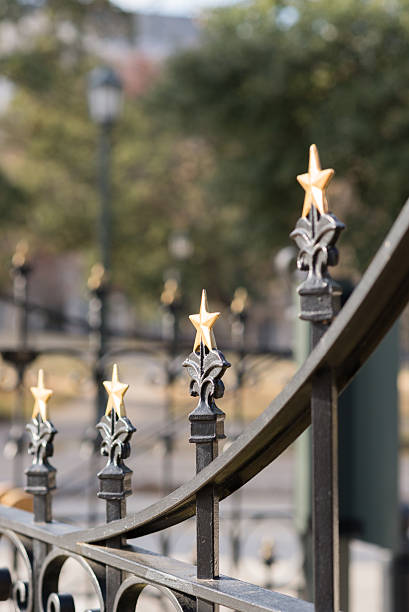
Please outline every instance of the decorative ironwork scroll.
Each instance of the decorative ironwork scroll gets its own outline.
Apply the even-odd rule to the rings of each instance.
[[[116,595],[113,612],[128,612],[135,609],[139,598],[147,584],[132,575],[123,581]],[[160,597],[170,602],[175,612],[196,612],[196,602],[194,597],[180,593],[158,585],[154,585]]]
[[[0,528],[0,536],[6,538],[12,544],[14,555],[14,567],[12,571],[7,568],[0,568],[0,601],[12,600],[16,610],[27,611],[31,612],[33,605],[33,548],[31,540],[23,536],[18,535],[10,530]],[[18,577],[18,568],[17,557],[21,560],[25,571],[26,577],[22,579]]]
[[[57,548],[50,552],[44,559],[38,579],[38,585],[39,599],[41,600],[44,611],[69,612],[75,612],[74,597],[69,593],[59,593],[59,578],[64,565],[68,559],[72,559],[76,561],[86,573],[88,578],[92,584],[93,590],[98,600],[98,612],[108,612],[104,602],[105,584],[105,567],[94,562],[90,562],[78,555],[74,554],[68,554],[64,551]]]

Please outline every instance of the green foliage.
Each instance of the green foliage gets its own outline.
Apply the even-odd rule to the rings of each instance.
[[[241,255],[241,243],[234,229],[235,220],[241,213],[236,206],[225,207],[220,212],[217,198],[213,200],[202,187],[213,174],[213,157],[203,139],[186,138],[175,133],[162,124],[161,115],[139,100],[128,100],[121,120],[114,130],[112,181],[113,237],[113,283],[135,297],[138,304],[152,304],[160,295],[164,275],[177,268],[182,275],[186,293],[194,295],[195,306],[203,285],[213,289],[213,296],[228,301],[236,285],[242,283],[242,267],[236,265]],[[0,122],[0,129],[6,141],[0,163],[9,182],[15,186],[15,194],[0,187],[0,199],[7,203],[8,210],[21,211],[7,224],[13,238],[25,234],[34,248],[56,250],[79,249],[88,254],[89,264],[99,258],[97,239],[99,207],[97,185],[97,160],[98,128],[90,122],[86,106],[86,74],[95,62],[84,51],[80,34],[67,41],[59,35],[59,25],[66,16],[64,11],[56,10],[55,3],[48,3],[46,25],[28,44],[0,57],[0,73],[6,74],[17,86],[17,93],[10,110]],[[188,231],[194,244],[194,257],[188,262],[173,262],[168,247],[169,236],[175,231]],[[11,238],[2,244],[9,257],[13,242]],[[81,31],[81,24],[75,15],[75,29]]]
[[[337,2],[299,0],[291,2],[256,1],[249,5],[217,11],[207,22],[201,46],[172,60],[153,99],[156,107],[176,129],[204,138],[214,156],[215,170],[211,186],[211,197],[220,208],[233,205],[245,212],[241,217],[242,260],[256,248],[261,258],[288,241],[288,232],[300,211],[303,194],[295,180],[296,175],[306,170],[309,143],[315,142],[319,146],[324,167],[335,167],[338,177],[348,182],[354,195],[351,203],[343,201],[342,195],[331,202],[339,217],[345,217],[350,230],[342,237],[352,248],[358,265],[364,265],[408,195],[406,168],[409,151],[409,39],[407,3],[347,0]]]
[[[340,2],[254,0],[251,4],[215,11],[204,22],[202,45],[173,57],[163,71],[160,81],[144,99],[127,99],[122,119],[114,131],[113,182],[113,282],[135,297],[136,303],[157,301],[165,272],[171,267],[180,267],[186,289],[195,305],[204,285],[212,297],[228,303],[237,285],[246,285],[255,293],[261,292],[272,275],[271,256],[280,246],[289,244],[288,235],[301,211],[303,193],[294,177],[306,170],[309,144],[317,143],[324,167],[335,167],[338,181],[329,195],[334,212],[350,226],[340,242],[354,265],[364,266],[407,196],[406,161],[409,157],[409,21],[406,3],[347,0]],[[88,254],[90,263],[99,258],[97,244],[98,194],[96,188],[96,150],[98,131],[88,118],[85,95],[87,71],[97,62],[83,48],[83,32],[87,18],[107,9],[107,1],[50,0],[42,5],[47,17],[44,27],[16,48],[0,53],[0,71],[18,86],[12,107],[0,120],[0,197],[3,226],[14,237],[25,232],[40,247],[54,250],[79,249]],[[188,232],[194,245],[194,256],[183,264],[170,260],[168,239],[174,230]],[[19,27],[33,8],[30,4],[1,0],[0,19],[15,20]],[[12,243],[4,240],[0,259]]]

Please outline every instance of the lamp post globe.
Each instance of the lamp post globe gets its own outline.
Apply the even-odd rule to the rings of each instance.
[[[122,93],[123,89],[121,81],[117,74],[112,68],[106,66],[102,66],[94,69],[90,72],[88,80],[88,100],[89,112],[92,120],[99,125],[109,125],[115,123],[121,111],[122,105]]]

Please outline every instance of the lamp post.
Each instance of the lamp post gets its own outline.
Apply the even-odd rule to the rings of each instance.
[[[39,354],[28,347],[28,289],[29,279],[32,268],[28,258],[28,244],[23,240],[18,243],[12,259],[12,265],[11,272],[13,280],[13,293],[16,318],[16,325],[17,339],[16,348],[1,351],[3,359],[14,367],[17,373],[16,396],[12,419],[12,426],[4,450],[5,457],[13,460],[13,486],[20,486],[26,437],[24,426],[25,415],[24,404],[25,391],[24,386],[25,375],[27,368]]]
[[[94,354],[94,363],[93,374],[96,392],[95,399],[95,422],[99,422],[104,415],[106,399],[103,384],[104,378],[104,361],[108,348],[108,317],[112,239],[111,184],[111,171],[112,130],[119,117],[122,105],[122,85],[120,79],[110,67],[101,66],[91,71],[88,77],[88,104],[90,117],[99,128],[98,163],[98,187],[100,202],[98,237],[100,261],[93,266],[88,283],[90,293],[89,316],[92,349]],[[90,427],[86,432],[82,447],[90,459],[89,465],[90,473],[95,473],[95,459],[99,449],[100,438],[94,427]],[[93,493],[88,500],[88,523],[93,524],[96,519]]]
[[[98,287],[98,291],[93,292],[99,301],[98,342],[95,373],[97,388],[102,388],[103,372],[102,362],[107,349],[107,330],[109,287],[109,276],[111,265],[111,244],[112,240],[111,229],[112,225],[111,202],[111,187],[110,183],[111,167],[112,130],[119,116],[122,105],[122,84],[114,70],[108,67],[97,67],[89,74],[88,87],[88,102],[91,119],[99,126],[98,179],[100,202],[99,231],[100,266],[103,271],[103,281]],[[96,405],[96,421],[100,420],[104,413],[105,398],[98,394]]]
[[[237,439],[242,432],[244,423],[243,400],[243,393],[245,380],[246,368],[245,357],[246,359],[246,326],[248,318],[248,311],[249,299],[247,290],[243,287],[238,287],[234,293],[233,299],[230,305],[231,317],[231,330],[232,340],[238,355],[238,362],[236,366],[235,409],[235,421],[236,433],[233,439]],[[232,562],[233,567],[237,569],[239,565],[241,553],[241,520],[242,492],[239,488],[232,497],[232,518],[230,526],[230,531]]]

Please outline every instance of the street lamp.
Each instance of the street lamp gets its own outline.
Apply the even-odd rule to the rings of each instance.
[[[111,140],[112,128],[118,119],[122,106],[122,85],[120,79],[110,67],[97,67],[89,74],[88,89],[88,97],[89,111],[91,118],[100,128],[99,159],[99,188],[101,204],[100,215],[100,233],[99,240],[100,244],[101,262],[107,274],[110,268],[111,234],[110,230],[111,224],[110,193]]]
[[[99,422],[105,411],[106,394],[103,387],[105,359],[108,348],[108,328],[109,275],[111,264],[112,221],[111,206],[111,187],[110,183],[111,169],[112,128],[117,121],[122,108],[122,85],[120,79],[110,67],[97,67],[89,73],[87,94],[89,113],[92,120],[99,128],[98,165],[98,187],[100,202],[98,241],[101,261],[93,266],[88,283],[90,293],[89,314],[91,337],[93,341],[94,359],[93,375],[96,388],[95,405],[95,422]],[[93,426],[86,431],[82,446],[83,453],[90,456],[90,474],[95,472],[95,459],[99,446],[99,439]],[[94,501],[94,495],[89,500],[89,523],[95,522]]]
[[[115,123],[121,111],[122,103],[122,83],[118,76],[112,68],[106,67],[97,67],[89,73],[88,96],[89,111],[92,119],[95,123],[103,125]]]
[[[104,357],[107,351],[107,332],[109,285],[109,276],[111,264],[111,229],[112,225],[111,214],[111,195],[110,182],[111,168],[112,128],[118,119],[122,105],[122,84],[114,70],[108,67],[97,67],[89,73],[88,84],[88,102],[91,119],[99,126],[98,169],[98,183],[100,200],[99,231],[100,268],[101,272],[97,288],[93,287],[90,288],[93,299],[97,299],[99,303],[98,331],[97,329],[98,344],[96,351],[95,380],[98,390],[96,405],[96,417],[98,422],[104,412],[105,394],[101,384],[104,378]]]

